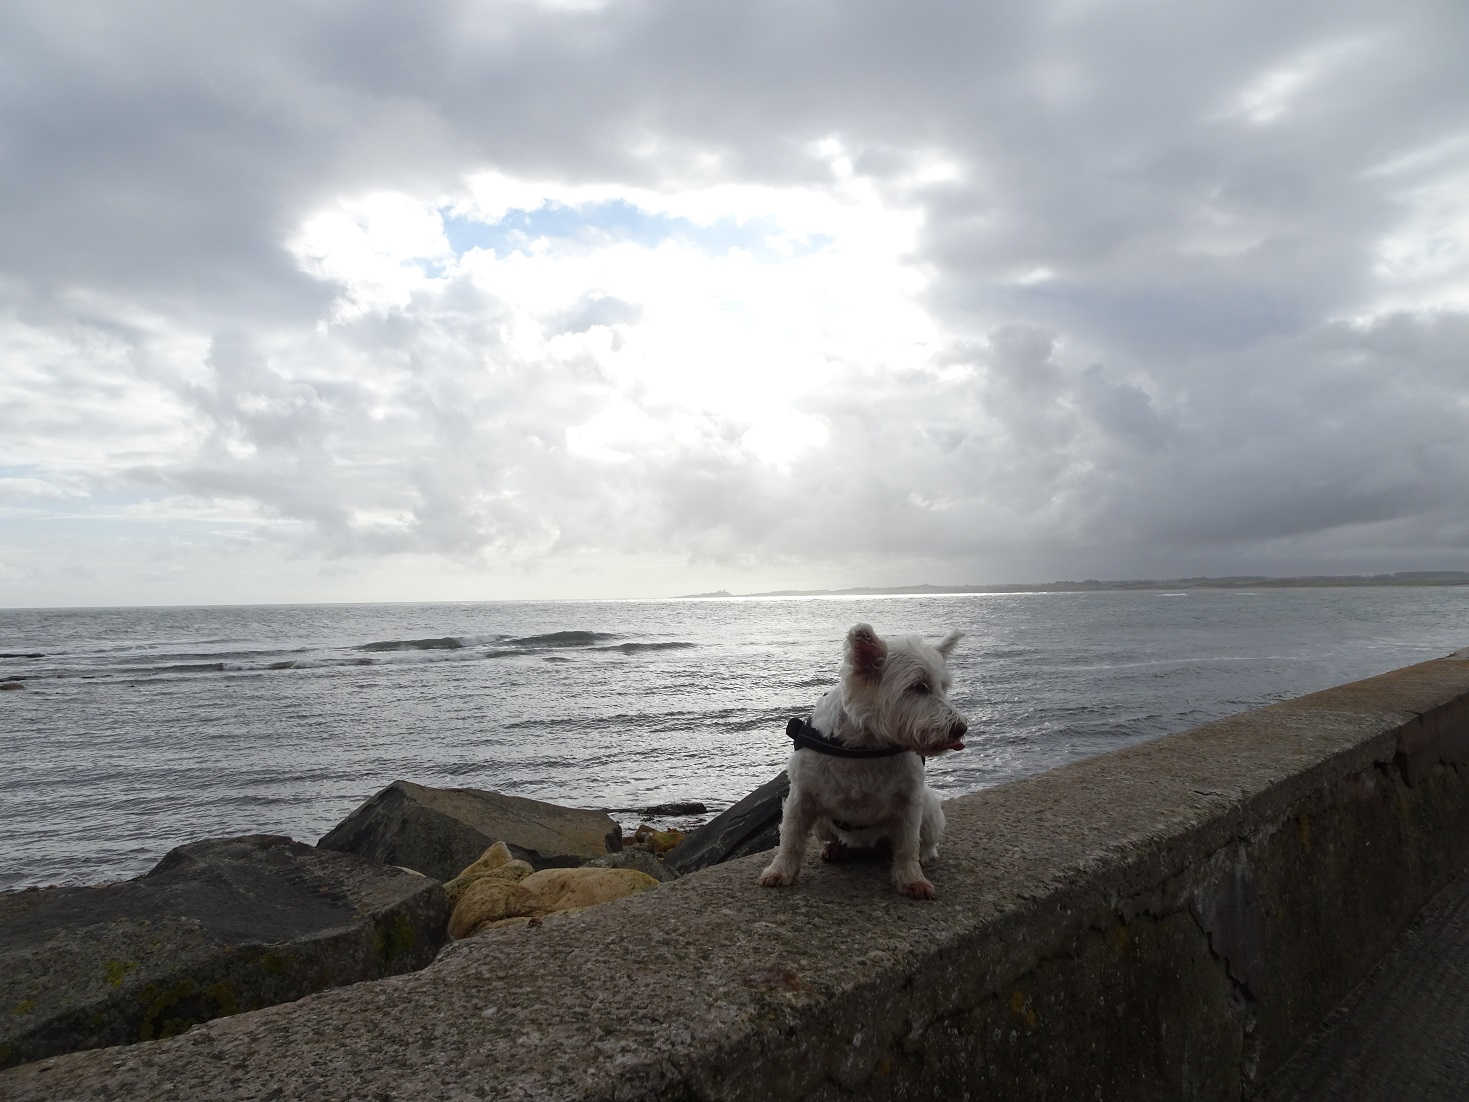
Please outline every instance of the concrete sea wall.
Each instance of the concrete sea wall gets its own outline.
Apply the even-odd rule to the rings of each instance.
[[[209,1023],[176,1038],[43,1060],[0,1074],[0,1098],[306,1098],[684,1099],[873,1098],[1235,1099],[1249,1096],[1367,971],[1430,895],[1469,860],[1469,650],[1456,655],[1247,713],[948,803],[949,840],[932,874],[940,899],[924,904],[896,896],[881,864],[808,865],[796,888],[769,891],[753,884],[764,857],[746,857],[600,908],[455,943],[427,969]]]

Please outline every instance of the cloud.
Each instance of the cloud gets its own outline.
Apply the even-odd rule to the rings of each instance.
[[[10,199],[0,211],[0,482],[0,600],[69,600],[80,589],[122,600],[145,573],[158,600],[193,592],[226,560],[260,594],[388,597],[427,593],[447,577],[477,592],[610,595],[657,580],[671,589],[1042,577],[1463,566],[1469,300],[1469,164],[1460,75],[1469,30],[1453,6],[1038,4],[1006,11],[939,4],[461,4],[421,7],[264,6],[246,18],[220,6],[10,5],[0,22],[7,95],[0,154]]]

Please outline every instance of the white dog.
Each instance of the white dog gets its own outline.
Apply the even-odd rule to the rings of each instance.
[[[787,733],[797,742],[787,767],[791,790],[783,803],[779,848],[758,879],[765,887],[795,883],[813,827],[823,843],[823,859],[839,858],[847,847],[871,847],[886,838],[892,847],[892,876],[899,892],[917,899],[934,899],[936,890],[924,875],[920,861],[934,861],[946,822],[938,799],[925,783],[924,758],[962,747],[967,724],[945,697],[951,683],[945,662],[961,635],[954,631],[935,647],[913,637],[884,641],[865,623],[854,626],[847,635],[840,684],[821,697],[808,725],[793,719]]]

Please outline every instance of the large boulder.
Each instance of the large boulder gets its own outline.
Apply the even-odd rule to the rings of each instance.
[[[574,866],[622,847],[620,828],[605,812],[563,807],[524,798],[467,788],[439,789],[397,780],[365,802],[317,843],[320,848],[349,852],[386,864],[403,865],[445,882],[453,879],[496,841],[505,841],[513,857],[529,862],[535,869]]]
[[[690,835],[664,856],[665,865],[680,875],[734,858],[774,848],[778,843],[782,802],[789,790],[789,779],[783,771]]]
[[[172,850],[152,871],[134,880],[91,887],[55,887],[0,893],[0,975],[5,975],[5,1012],[0,1015],[0,1067],[79,1049],[140,1041],[177,1034],[200,1021],[296,999],[324,988],[413,970],[428,965],[444,942],[448,908],[441,884],[411,871],[380,866],[346,854],[324,852],[284,837],[262,835],[195,842]]]

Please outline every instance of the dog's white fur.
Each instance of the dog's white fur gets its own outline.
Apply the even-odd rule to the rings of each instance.
[[[842,758],[807,749],[792,752],[787,768],[791,789],[783,804],[779,847],[758,881],[768,887],[795,883],[813,828],[823,843],[823,859],[834,860],[848,847],[870,847],[887,838],[892,848],[892,877],[899,892],[917,899],[932,899],[936,894],[920,863],[935,861],[946,823],[940,802],[925,782],[923,758],[962,747],[967,724],[946,698],[950,683],[946,661],[961,635],[954,631],[935,647],[913,636],[884,641],[866,623],[857,624],[847,634],[840,683],[820,699],[809,722],[818,732],[853,748],[903,747],[915,752],[869,759]]]

